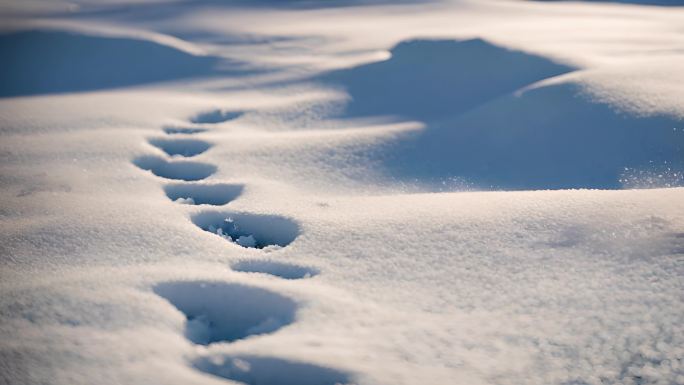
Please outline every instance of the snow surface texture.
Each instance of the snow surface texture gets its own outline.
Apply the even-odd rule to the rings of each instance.
[[[504,1],[248,1],[34,0],[0,3],[2,69],[0,77],[0,384],[247,384],[251,385],[558,384],[684,384],[684,77],[684,8],[634,4]]]

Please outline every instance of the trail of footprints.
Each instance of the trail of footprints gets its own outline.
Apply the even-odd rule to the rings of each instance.
[[[194,344],[207,345],[215,343],[228,343],[257,335],[272,333],[294,321],[298,305],[292,299],[265,289],[241,284],[216,281],[177,281],[160,283],[153,287],[154,293],[167,300],[186,316],[185,337]],[[162,130],[167,136],[149,139],[148,143],[164,152],[166,156],[142,156],[132,160],[136,166],[157,176],[175,181],[164,186],[164,191],[169,199],[180,204],[222,206],[238,198],[245,187],[237,184],[197,182],[212,176],[218,170],[215,165],[187,159],[200,155],[211,148],[212,144],[193,136],[209,131],[204,127],[195,127],[194,124],[209,125],[237,119],[243,112],[213,110],[199,114],[190,120],[192,127],[166,127]],[[330,385],[351,383],[350,375],[337,370],[299,362],[261,356],[243,355],[210,356],[204,355],[191,362],[194,368],[213,375],[251,385]],[[205,210],[190,217],[195,225],[241,247],[263,249],[278,249],[289,245],[300,233],[296,222],[284,217],[227,211]],[[267,275],[289,280],[305,279],[320,274],[315,268],[267,260],[248,259],[232,263],[231,268],[238,272]]]

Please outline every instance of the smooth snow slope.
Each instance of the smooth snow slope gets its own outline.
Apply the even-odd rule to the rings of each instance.
[[[676,130],[681,120],[667,114],[642,115],[628,112],[594,100],[581,90],[582,73],[545,84],[536,82],[568,73],[574,70],[536,56],[510,50],[477,39],[464,41],[412,41],[402,43],[391,49],[391,59],[323,75],[325,81],[341,85],[349,94],[351,100],[345,108],[345,116],[393,115],[425,122],[427,126],[423,133],[401,141],[378,156],[397,178],[438,182],[457,177],[477,187],[519,189],[598,188],[618,188],[629,183],[632,170],[663,174],[662,180],[642,181],[662,186],[679,186],[684,180],[684,135]]]
[[[191,384],[308,385],[359,384],[684,384],[684,104],[684,29],[684,10],[676,7],[507,1],[333,3],[308,2],[124,1],[35,2],[2,4],[0,136],[0,384]]]

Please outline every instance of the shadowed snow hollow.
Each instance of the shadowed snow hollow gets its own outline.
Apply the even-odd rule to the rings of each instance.
[[[507,94],[536,81],[572,71],[573,69],[541,57],[496,46],[481,39],[463,41],[445,40],[413,40],[400,43],[391,50],[391,56],[389,60],[333,72],[323,76],[321,80],[335,84],[341,84],[351,97],[345,112],[345,116],[391,115],[428,122],[447,116],[452,116],[468,110],[499,96]]]
[[[194,364],[196,368],[213,375],[250,385],[339,385],[352,384],[350,376],[342,372],[332,369],[309,364],[273,358],[254,356],[226,356],[219,359],[215,358],[210,359],[204,358],[196,360]]]
[[[257,273],[266,274],[285,279],[289,279],[292,280],[312,277],[318,274],[318,270],[314,268],[297,265],[269,260],[243,260],[232,264],[231,268],[236,271],[248,273]]]
[[[133,164],[141,169],[149,171],[157,176],[168,179],[190,181],[195,181],[207,178],[217,171],[217,167],[210,164],[199,162],[175,160],[177,161],[168,161],[160,157],[154,156],[141,156],[133,160]]]
[[[219,236],[242,247],[262,249],[284,247],[294,241],[299,234],[299,225],[291,219],[273,215],[265,215],[231,212],[220,212],[206,211],[192,215],[192,220],[197,226],[206,231]]]
[[[668,116],[634,116],[616,111],[609,105],[591,102],[581,91],[578,84],[567,82],[528,90],[519,95],[507,95],[462,115],[430,125],[427,130],[404,142],[398,143],[393,152],[386,154],[385,163],[391,172],[404,178],[440,179],[456,176],[466,179],[481,187],[521,189],[603,188],[615,189],[623,187],[629,175],[636,170],[661,175],[669,169],[671,175],[680,175],[684,167],[684,131],[675,129],[682,123]],[[652,187],[666,187],[681,184],[682,179],[675,177],[668,179],[652,179]]]
[[[190,119],[191,123],[211,124],[215,124],[233,120],[240,118],[244,113],[243,111],[225,111],[217,109],[200,113]]]
[[[202,140],[194,139],[179,139],[157,138],[153,138],[149,140],[150,144],[160,149],[170,156],[192,157],[203,153],[209,149],[212,145],[212,144]]]
[[[259,334],[270,333],[293,321],[296,309],[296,303],[288,298],[264,289],[236,284],[209,281],[189,282],[168,282],[159,284],[154,287],[154,292],[167,300],[186,316],[186,337],[194,343],[207,345],[216,342],[228,342]]]
[[[224,205],[239,197],[243,189],[243,185],[226,184],[222,183],[214,184],[192,183],[181,183],[177,184],[170,184],[165,186],[164,190],[167,196],[173,201],[184,204],[199,205],[207,204],[208,205]]]
[[[652,178],[651,185],[640,187],[664,187],[682,185],[682,179],[677,177],[684,169],[684,131],[678,129],[683,123],[671,116],[639,116],[593,100],[581,90],[581,76],[544,86],[528,87],[535,82],[573,70],[540,57],[495,46],[485,41],[477,39],[466,41],[410,41],[396,45],[389,60],[331,73],[322,77],[323,81],[341,83],[351,97],[344,116],[391,115],[420,120],[427,124],[425,130],[408,134],[369,156],[384,166],[384,171],[394,179],[419,183],[434,187],[455,180],[471,188],[502,189],[621,188],[633,172],[661,175],[665,172],[676,177]]]
[[[69,32],[49,31],[24,31],[0,35],[0,55],[3,59],[2,71],[0,71],[0,97],[93,90],[103,89],[216,74],[216,67],[222,62],[217,57],[197,56],[166,46],[149,41],[118,37],[88,36]]]

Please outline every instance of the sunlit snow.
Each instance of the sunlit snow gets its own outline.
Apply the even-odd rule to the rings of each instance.
[[[0,0],[0,385],[191,384],[306,385],[551,385],[684,385],[684,5],[682,1],[371,0],[295,1],[255,0]]]

